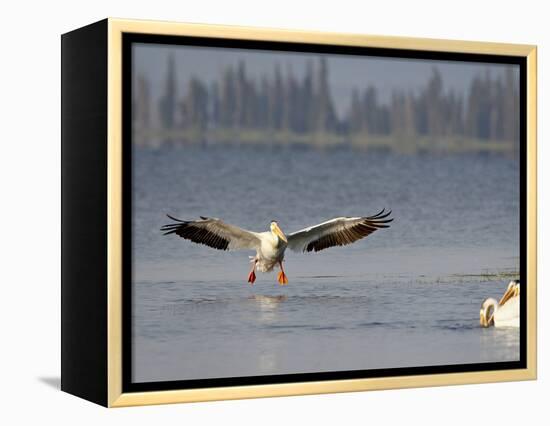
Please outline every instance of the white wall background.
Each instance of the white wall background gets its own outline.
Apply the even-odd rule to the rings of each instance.
[[[117,1],[20,1],[1,2],[0,89],[0,240],[2,257],[0,263],[0,320],[2,335],[0,350],[0,424],[23,424],[31,421],[64,424],[93,425],[122,424],[278,424],[379,424],[412,423],[456,425],[486,423],[504,425],[523,423],[540,424],[548,421],[548,399],[550,384],[548,340],[548,275],[548,245],[550,202],[545,186],[550,173],[544,166],[550,159],[550,153],[545,143],[550,99],[546,77],[550,72],[550,63],[546,53],[550,46],[550,34],[544,1],[426,1],[422,0],[301,2],[297,0],[255,1],[236,0],[226,1]],[[60,45],[60,34],[108,16],[332,31],[538,44],[539,51],[539,381],[533,382],[496,384],[223,402],[107,410],[58,391],[60,332]]]

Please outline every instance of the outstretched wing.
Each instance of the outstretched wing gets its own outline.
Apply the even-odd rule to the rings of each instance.
[[[367,217],[343,217],[335,218],[317,225],[309,227],[291,234],[287,235],[289,248],[295,251],[309,252],[314,251],[316,252],[330,247],[347,245],[366,237],[378,229],[389,227],[389,223],[393,221],[393,218],[388,218],[392,211],[385,213],[385,209],[375,215]]]
[[[165,235],[174,234],[191,241],[199,244],[203,244],[213,248],[221,250],[240,249],[256,249],[260,247],[261,241],[256,233],[242,229],[236,226],[225,223],[219,219],[215,218],[210,218],[201,216],[201,220],[193,221],[185,221],[166,215],[176,223],[164,225],[161,229]]]

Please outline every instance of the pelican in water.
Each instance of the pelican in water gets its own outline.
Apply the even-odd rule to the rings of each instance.
[[[275,220],[271,221],[269,230],[265,232],[255,232],[246,230],[224,222],[220,219],[201,216],[200,220],[190,221],[181,220],[169,215],[166,215],[174,222],[161,228],[165,235],[174,234],[198,244],[203,244],[219,250],[234,250],[241,249],[256,250],[256,255],[251,258],[252,266],[248,276],[248,283],[253,284],[256,279],[255,271],[264,272],[271,272],[277,265],[279,268],[278,281],[280,285],[288,285],[288,279],[283,268],[283,261],[287,247],[296,252],[316,252],[335,246],[347,245],[359,240],[382,228],[388,228],[393,219],[388,218],[392,211],[386,212],[384,209],[376,215],[365,217],[338,217],[287,235],[283,232]]]
[[[512,280],[509,284],[502,298],[498,302],[492,298],[488,298],[482,303],[480,311],[480,325],[483,327],[495,326],[496,327],[519,327],[520,293],[520,283],[516,280]]]

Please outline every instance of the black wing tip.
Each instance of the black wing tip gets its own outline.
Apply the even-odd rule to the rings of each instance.
[[[166,224],[168,225],[164,225],[159,229],[162,231],[172,230],[178,228],[182,225],[187,225],[191,222],[177,218],[167,213],[166,215],[168,218],[177,223]],[[199,217],[203,220],[207,220],[210,218],[203,216]],[[175,231],[174,232],[170,232],[163,234],[166,235],[170,233],[174,233]]]
[[[384,213],[385,212],[385,208],[384,207],[381,211],[370,217],[378,217]]]
[[[179,224],[175,223],[177,224],[170,224],[164,225],[159,229],[162,231],[166,231],[178,229],[183,226],[185,226],[185,224]]]
[[[212,248],[225,251],[230,249],[229,248],[230,241],[226,238],[223,237],[200,226],[201,221],[184,221],[167,214],[167,217],[176,222],[164,225],[159,229],[165,235],[175,234],[185,239],[197,244],[202,244]],[[202,221],[206,221],[208,218],[201,216]],[[199,234],[197,234],[197,229],[199,229]]]
[[[174,233],[176,233],[179,228],[183,225],[186,225],[188,222],[177,218],[169,214],[166,214],[167,217],[175,222],[176,223],[172,223],[164,225],[160,228],[160,231],[165,233],[162,235],[168,235]]]
[[[177,222],[183,223],[187,223],[190,222],[185,220],[179,219],[167,213],[166,216],[170,219]],[[208,220],[212,218],[209,217],[200,215],[200,219],[204,220]]]
[[[164,232],[164,235],[166,235],[177,232],[180,229],[188,224],[188,222],[178,219],[168,214],[167,213],[167,217],[168,217],[175,222],[167,224],[161,226],[160,231]]]
[[[379,212],[375,215],[363,218],[368,225],[372,226],[376,229],[385,228],[389,228],[390,226],[389,224],[394,221],[394,218],[388,216],[392,215],[392,210],[388,210],[387,212],[385,208]]]
[[[376,214],[372,216],[365,217],[365,219],[372,220],[381,221],[379,220],[384,219],[388,217],[392,214],[392,210],[391,209],[386,212],[386,210],[385,208]],[[391,218],[387,220],[389,221],[393,221],[393,218]]]
[[[169,214],[166,214],[167,217],[172,220],[176,222],[183,223],[187,222],[186,221],[179,219]]]

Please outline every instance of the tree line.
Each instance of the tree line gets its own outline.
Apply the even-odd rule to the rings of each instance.
[[[417,90],[396,89],[385,102],[381,101],[377,88],[372,85],[353,89],[348,106],[343,113],[338,114],[330,88],[328,63],[323,56],[316,62],[309,61],[302,76],[296,76],[290,68],[283,70],[277,64],[271,74],[257,77],[248,74],[244,60],[233,66],[227,66],[216,81],[207,82],[196,76],[189,79],[182,93],[178,92],[176,63],[173,56],[169,56],[161,95],[158,100],[152,100],[150,82],[143,76],[138,76],[134,84],[133,113],[135,130],[151,134],[175,135],[182,139],[191,138],[195,141],[230,132],[233,138],[246,131],[271,134],[285,133],[290,139],[313,134],[327,136],[332,135],[339,140],[357,139],[368,145],[370,136],[386,136],[394,139],[415,141],[419,137],[430,138],[435,144],[444,143],[449,138],[474,139],[480,141],[509,142],[516,145],[519,137],[519,97],[517,80],[510,66],[496,76],[488,71],[475,76],[465,94],[446,89],[440,70],[434,66],[426,84]]]

